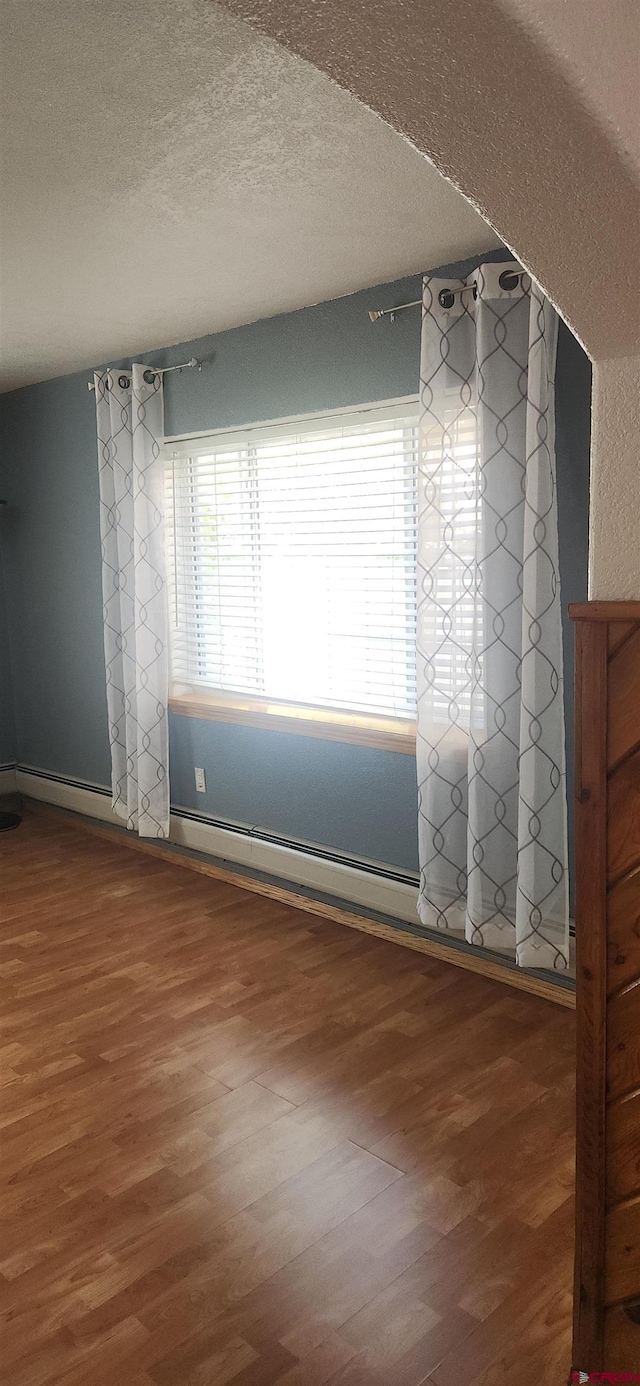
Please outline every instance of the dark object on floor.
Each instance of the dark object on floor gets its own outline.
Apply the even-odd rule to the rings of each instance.
[[[0,814],[0,832],[8,831],[18,827],[21,822],[21,817],[17,813],[1,811]]]

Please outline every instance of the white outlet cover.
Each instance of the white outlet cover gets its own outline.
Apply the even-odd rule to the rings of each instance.
[[[194,768],[195,782],[195,787],[197,792],[206,793],[206,784],[205,769],[197,767]]]

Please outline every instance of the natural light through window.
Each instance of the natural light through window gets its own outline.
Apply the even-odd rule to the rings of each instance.
[[[167,444],[166,507],[174,688],[230,692],[314,707],[340,709],[406,719],[415,716],[416,530],[418,405],[415,399],[328,415]]]
[[[425,504],[421,522],[421,552],[430,577],[429,600],[420,603],[421,648],[431,651],[431,713],[433,720],[467,729],[472,715],[472,690],[474,722],[483,723],[484,699],[478,674],[484,633],[475,629],[476,613],[477,556],[482,542],[482,513],[478,483],[476,412],[472,407],[460,408],[457,392],[452,391],[445,403],[448,412],[446,433],[439,424],[432,426],[427,418],[422,424],[420,469]],[[446,635],[442,634],[442,611],[447,612]]]

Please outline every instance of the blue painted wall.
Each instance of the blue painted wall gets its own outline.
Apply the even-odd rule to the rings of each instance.
[[[17,750],[22,764],[103,785],[110,779],[105,695],[94,396],[87,390],[88,370],[18,391],[0,397],[0,416],[5,464],[5,566],[12,579],[8,610],[14,674]],[[195,355],[205,363],[202,371],[168,375],[165,392],[165,428],[171,435],[412,394],[418,390],[420,315],[417,309],[371,326],[366,312],[420,297],[420,280],[416,277],[139,357],[152,364],[169,365]],[[171,717],[172,803],[413,871],[417,868],[415,763],[412,757],[273,732]],[[558,362],[558,460],[563,602],[586,597],[590,366],[571,334],[562,326]],[[195,795],[192,766],[205,766],[208,795]],[[496,252],[445,269],[464,275],[482,258],[511,258]]]
[[[3,522],[7,515],[3,506],[0,510],[0,767],[13,764],[16,759],[16,744],[13,688],[9,642],[4,569],[2,550],[4,537],[3,530]]]
[[[4,491],[8,503],[3,521],[5,533],[5,566],[14,687],[15,723],[19,761],[36,767],[103,784],[110,782],[102,625],[99,519],[94,400],[86,388],[86,374],[51,381],[8,394],[0,399],[0,426],[5,464]]]

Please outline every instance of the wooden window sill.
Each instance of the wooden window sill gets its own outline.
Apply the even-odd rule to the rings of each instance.
[[[415,755],[416,739],[415,721],[293,705],[226,694],[199,692],[189,692],[170,697],[169,706],[173,714],[289,733]]]

